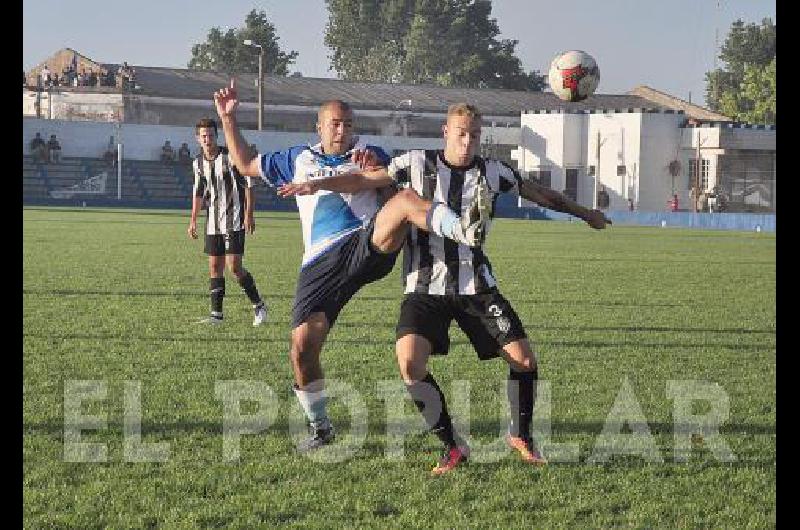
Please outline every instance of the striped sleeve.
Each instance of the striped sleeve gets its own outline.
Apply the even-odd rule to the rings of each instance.
[[[201,198],[205,196],[206,188],[206,180],[202,173],[201,162],[199,157],[194,159],[193,164],[194,179],[193,192],[193,196],[196,197]]]
[[[391,159],[387,168],[388,175],[399,185],[406,185],[410,183],[411,152],[407,152]]]
[[[500,161],[499,176],[500,191],[504,193],[511,192],[518,194],[521,186],[521,178],[518,172],[509,166],[507,163]]]

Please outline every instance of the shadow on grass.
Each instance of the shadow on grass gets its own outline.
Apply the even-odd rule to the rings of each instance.
[[[206,336],[196,334],[188,335],[163,334],[139,335],[118,332],[98,333],[66,333],[62,334],[42,333],[23,333],[23,338],[32,338],[53,341],[84,340],[89,341],[160,342],[196,342],[240,344],[257,343],[267,343],[288,344],[289,322],[282,326],[288,331],[286,337],[272,337],[210,334]],[[625,348],[706,349],[721,348],[754,352],[775,350],[776,344],[743,344],[736,342],[681,342],[673,341],[655,342],[627,341],[563,340],[539,340],[534,343],[540,347],[570,347],[591,349],[596,348]],[[393,333],[387,333],[385,338],[381,339],[363,337],[351,339],[341,338],[334,334],[329,337],[325,344],[348,344],[370,346],[382,346],[394,350],[395,340]],[[451,349],[455,346],[472,346],[468,340],[452,340]],[[373,324],[353,324],[352,327],[362,329],[373,329],[380,326]],[[209,329],[198,324],[197,330]]]
[[[186,291],[135,291],[131,290],[117,291],[112,291],[69,289],[23,289],[23,295],[91,296],[116,296],[149,297],[199,298],[208,299],[208,293],[202,290]],[[582,306],[603,307],[679,307],[684,308],[699,304],[693,303],[642,302],[633,300],[619,301],[557,300],[515,298],[514,303],[519,304],[566,305],[572,307],[578,304]],[[399,305],[402,300],[402,296],[399,292],[396,296],[356,295],[356,300],[396,301]],[[264,299],[293,299],[295,295],[285,294],[267,294]]]
[[[223,422],[221,412],[219,422],[202,421],[156,422],[141,422],[141,435],[209,434],[218,435],[223,434]],[[599,422],[581,422],[552,420],[550,432],[555,436],[564,435],[579,435],[600,436],[605,424]],[[776,425],[745,423],[733,424],[727,423],[719,426],[719,434],[735,436],[776,435]],[[470,435],[482,437],[497,437],[505,428],[506,423],[499,421],[473,420],[470,424]],[[23,422],[23,435],[45,435],[61,437],[65,426],[57,422],[30,423]],[[410,427],[411,423],[388,423],[382,419],[367,422],[369,433],[373,435],[385,435],[388,429],[397,432],[410,429],[410,435],[423,433]],[[652,435],[662,435],[673,436],[676,432],[693,432],[696,426],[691,424],[677,424],[662,422],[647,423]],[[266,433],[289,435],[289,425],[284,417],[268,427]],[[107,427],[102,432],[122,435],[123,427],[121,422],[109,421]],[[349,428],[349,419],[338,430],[345,433]],[[244,423],[242,427],[260,427],[260,424]],[[405,413],[413,417],[410,411]],[[87,433],[96,431],[88,430]]]

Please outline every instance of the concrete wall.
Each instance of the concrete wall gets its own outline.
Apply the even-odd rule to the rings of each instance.
[[[71,157],[101,157],[108,145],[110,136],[119,137],[124,145],[125,158],[137,160],[158,160],[165,140],[169,139],[175,150],[184,142],[188,143],[192,153],[196,154],[198,150],[193,127],[158,125],[123,124],[119,127],[114,123],[80,121],[48,120],[32,118],[23,118],[22,153],[29,153],[28,144],[38,131],[46,141],[51,134],[56,134],[62,147],[62,156]],[[318,142],[317,133],[289,133],[270,131],[256,131],[248,130],[243,132],[243,136],[251,143],[255,143],[261,152],[284,149],[295,145]],[[436,138],[415,138],[407,137],[362,135],[361,138],[369,143],[381,146],[389,152],[418,148],[443,148],[443,140]]]
[[[681,138],[681,129],[678,127],[684,116],[673,114],[642,114],[642,134],[640,142],[641,148],[639,167],[637,210],[655,212],[667,210],[669,201],[673,194],[673,181],[679,197],[679,207],[684,208],[688,203],[688,192],[686,188],[688,163],[679,147]],[[680,160],[682,172],[673,179],[668,167],[673,160]]]
[[[115,122],[120,120],[124,116],[123,109],[123,96],[119,93],[110,93],[114,89],[107,89],[107,92],[100,92],[96,89],[85,88],[86,92],[81,92],[80,87],[69,91],[61,91],[57,89],[50,92],[42,92],[38,103],[41,108],[39,116],[46,119]],[[38,95],[36,91],[23,90],[23,117],[37,117],[36,105]]]

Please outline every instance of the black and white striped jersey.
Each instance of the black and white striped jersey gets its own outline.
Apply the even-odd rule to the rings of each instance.
[[[462,215],[466,212],[476,192],[476,185],[481,177],[485,179],[492,197],[492,217],[498,193],[513,192],[518,194],[520,178],[517,172],[503,162],[476,157],[469,166],[462,168],[453,167],[446,163],[442,150],[413,150],[392,159],[388,168],[389,175],[401,186],[410,187],[425,199],[446,204],[454,211]],[[496,285],[492,272],[491,264],[481,248],[472,248],[412,226],[404,246],[403,267],[405,282],[405,293],[419,293],[437,295],[466,294],[480,294],[488,291]],[[491,220],[486,228],[488,234],[491,224]]]
[[[206,160],[202,152],[194,159],[193,165],[194,177],[193,196],[205,198],[208,204],[206,226],[206,234],[211,235],[229,234],[236,231],[244,230],[245,202],[245,187],[252,187],[252,180],[242,176],[232,164],[229,157],[227,148],[220,146],[217,155],[213,161]]]

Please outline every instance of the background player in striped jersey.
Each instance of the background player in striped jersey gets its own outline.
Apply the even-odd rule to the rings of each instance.
[[[390,209],[380,208],[382,200],[376,190],[383,186],[355,187],[346,179],[329,190],[310,191],[297,199],[305,248],[293,306],[290,355],[295,379],[294,391],[309,421],[311,436],[297,447],[302,452],[315,449],[333,441],[334,433],[327,412],[323,372],[320,361],[320,353],[330,330],[343,307],[360,288],[387,275],[393,267],[406,235],[405,222],[425,227],[430,204],[409,189],[392,197]],[[352,172],[368,164],[387,164],[390,158],[381,148],[363,144],[353,134],[353,112],[346,103],[336,100],[326,102],[319,108],[317,125],[320,141],[317,145],[299,145],[283,151],[254,155],[239,131],[235,119],[238,98],[233,79],[230,86],[216,92],[214,98],[234,164],[246,176],[260,176],[267,184],[275,187],[296,184],[305,189],[338,174]],[[474,245],[479,239],[480,220],[474,207],[464,221],[453,212],[440,213],[439,217],[448,219],[446,236]],[[395,190],[390,179],[384,184]]]
[[[225,283],[224,272],[226,264],[253,305],[254,313],[253,327],[265,323],[267,316],[266,306],[259,293],[252,276],[242,265],[245,242],[245,232],[254,233],[255,225],[253,216],[254,200],[250,180],[243,177],[231,161],[226,148],[217,144],[217,123],[212,119],[200,119],[195,128],[196,135],[201,151],[193,162],[194,182],[191,217],[188,231],[190,238],[197,239],[197,214],[207,201],[207,213],[205,243],[205,252],[209,257],[211,312],[209,316],[199,322],[211,324],[223,323],[223,301],[225,294]]]
[[[444,455],[432,473],[441,475],[468,459],[469,448],[455,435],[443,394],[427,368],[428,356],[448,353],[450,324],[454,319],[469,338],[481,360],[503,357],[509,364],[508,396],[511,414],[507,442],[527,462],[538,465],[546,462],[535,447],[530,432],[538,370],[536,357],[518,316],[508,301],[500,294],[488,259],[479,246],[472,247],[442,238],[439,229],[446,208],[465,214],[477,202],[484,229],[477,232],[484,238],[490,227],[496,198],[499,193],[514,192],[547,208],[572,214],[582,219],[593,228],[602,229],[611,223],[601,211],[584,208],[562,194],[520,178],[516,171],[504,163],[479,157],[481,116],[476,107],[463,103],[450,106],[444,130],[445,150],[411,151],[393,159],[386,170],[369,171],[337,177],[364,188],[386,185],[391,182],[411,187],[425,200],[432,201],[429,223],[430,233],[411,225],[404,251],[405,294],[397,327],[396,352],[401,373],[409,392],[429,426],[444,444]],[[316,183],[317,188],[337,187],[340,183],[330,180]],[[285,193],[304,193],[308,191],[297,185],[288,187]],[[390,201],[383,210],[398,209]],[[398,222],[398,227],[406,227],[408,223]]]

